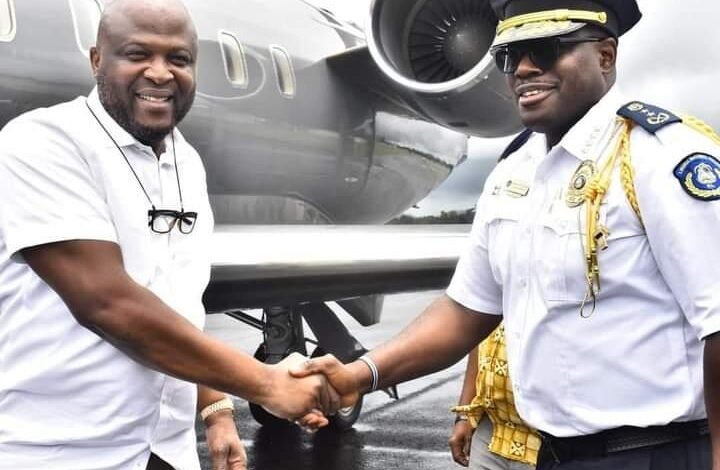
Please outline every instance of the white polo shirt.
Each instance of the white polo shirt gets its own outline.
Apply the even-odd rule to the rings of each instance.
[[[702,338],[720,330],[720,251],[717,240],[720,229],[720,203],[691,199],[673,175],[673,168],[685,157],[697,151],[720,157],[720,150],[708,138],[682,124],[669,125],[653,135],[638,127],[631,133],[631,151],[635,182],[644,228],[627,201],[617,170],[601,208],[599,221],[610,229],[609,248],[599,254],[601,289],[594,315],[582,319],[579,308],[587,290],[584,252],[585,206],[570,208],[565,199],[573,175],[583,160],[603,158],[611,151],[613,123],[618,109],[629,101],[613,89],[548,152],[544,135],[534,134],[525,145],[494,169],[479,200],[468,251],[462,256],[447,294],[470,309],[491,314],[504,314],[509,362],[517,410],[531,426],[560,437],[584,435],[624,425],[647,426],[706,417],[703,399]]]
[[[157,209],[180,209],[176,170],[179,175],[185,210],[199,213],[194,231],[187,236],[175,228],[168,234],[153,233],[148,226],[148,201],[124,158],[87,108],[84,97],[54,107],[32,111],[8,123],[0,135],[0,469],[51,469],[55,470],[144,469],[152,450],[178,470],[199,469],[194,428],[197,386],[145,368],[78,323],[58,295],[24,263],[19,251],[27,247],[67,240],[102,240],[119,244],[125,268],[133,280],[155,293],[168,305],[201,329],[206,315],[200,299],[210,276],[208,245],[213,225],[202,160],[176,129],[174,135],[178,169],[175,165],[170,137],[166,138],[166,151],[158,160],[151,148],[140,143],[118,125],[103,109],[95,89],[86,101],[122,149]]]

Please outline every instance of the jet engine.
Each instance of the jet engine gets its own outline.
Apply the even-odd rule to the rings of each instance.
[[[493,137],[511,134],[521,128],[513,100],[502,75],[496,68],[488,51],[493,40],[498,21],[487,0],[371,0],[370,19],[366,32],[369,51],[380,69],[414,105],[430,119],[442,125],[467,134],[484,137]]]

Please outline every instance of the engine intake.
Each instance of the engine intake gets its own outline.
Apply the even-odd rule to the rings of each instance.
[[[521,128],[511,95],[500,72],[495,68],[492,58],[488,53],[498,21],[487,0],[373,0],[371,4],[371,16],[367,32],[368,48],[379,67],[400,89],[411,92],[413,102],[433,121],[462,132],[483,137],[494,137],[513,133]]]

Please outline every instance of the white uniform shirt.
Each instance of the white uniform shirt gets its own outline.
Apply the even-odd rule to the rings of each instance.
[[[720,152],[711,140],[682,124],[671,124],[653,135],[636,126],[631,135],[631,154],[643,226],[627,201],[616,169],[600,212],[600,221],[610,229],[609,248],[599,254],[601,289],[594,314],[589,319],[580,317],[580,306],[587,289],[584,253],[585,205],[571,209],[564,201],[572,176],[583,160],[603,160],[613,149],[613,128],[617,110],[628,101],[613,89],[548,152],[544,135],[534,134],[525,145],[494,169],[479,200],[469,250],[462,256],[447,295],[468,308],[490,314],[504,314],[510,371],[518,413],[533,427],[560,437],[589,434],[624,425],[646,426],[704,418],[701,338],[720,330],[720,252],[716,238],[720,232],[720,203],[691,199],[673,175],[673,167],[692,152],[705,152],[718,157]]]
[[[104,240],[120,245],[125,269],[134,281],[147,288],[199,328],[203,328],[205,311],[200,299],[209,279],[208,243],[213,224],[202,163],[195,151],[176,130],[174,135],[179,175],[185,210],[199,213],[193,233],[181,234],[176,227],[168,234],[155,234],[148,228],[148,201],[125,160],[87,108],[85,97],[71,102],[25,114],[6,125],[0,134],[0,373],[0,469],[88,470],[93,469],[145,469],[151,450],[179,470],[199,469],[194,428],[197,386],[145,368],[78,323],[58,295],[24,263],[20,249],[63,240]],[[158,160],[151,148],[138,142],[110,117],[100,103],[96,90],[86,100],[126,155],[157,209],[180,209],[171,138],[166,138],[166,151]]]

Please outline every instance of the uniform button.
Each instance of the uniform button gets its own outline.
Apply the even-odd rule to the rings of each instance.
[[[526,287],[527,283],[525,279],[524,278],[520,278],[518,282],[519,286],[523,288]]]

